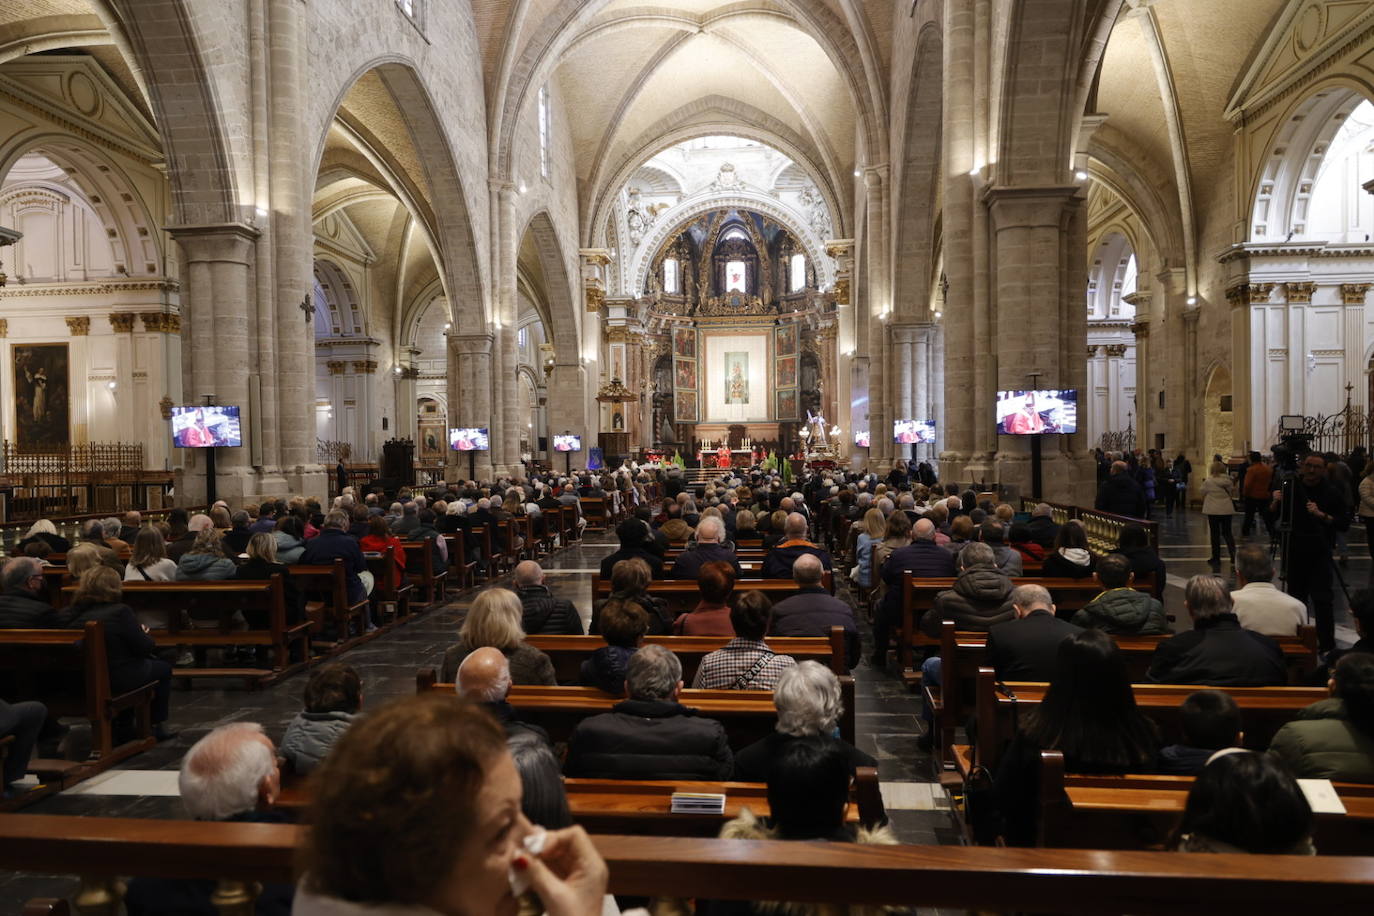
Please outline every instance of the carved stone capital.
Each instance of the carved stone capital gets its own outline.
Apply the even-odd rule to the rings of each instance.
[[[1356,284],[1341,284],[1341,291],[1342,303],[1346,305],[1364,305],[1366,294],[1370,290],[1372,285],[1368,283],[1358,283]]]
[[[174,405],[174,401],[168,396],[164,396],[158,403],[162,416],[164,420],[170,420],[172,416],[172,409]]]
[[[1091,359],[1095,357],[1098,349],[1098,345],[1088,344],[1086,347],[1086,358]]]
[[[593,286],[588,286],[585,291],[586,310],[590,313],[595,313],[599,312],[604,301],[604,290]]]
[[[1144,339],[1148,338],[1150,331],[1150,326],[1148,321],[1139,321],[1131,324],[1130,329],[1137,339]]]
[[[610,254],[608,249],[580,249],[579,253],[585,263],[599,267],[604,267],[610,263]]]
[[[90,320],[89,316],[67,316],[65,320],[70,332],[71,336],[88,336],[90,328]]]
[[[135,313],[111,313],[108,317],[109,322],[112,329],[115,333],[129,333],[133,331],[136,317]]]
[[[351,364],[355,372],[359,374],[374,374],[378,368],[378,363],[374,360],[354,360]]]
[[[1268,303],[1276,284],[1272,283],[1240,283],[1227,289],[1225,293],[1227,300],[1233,308],[1242,307],[1254,304]]]
[[[145,332],[154,333],[179,333],[181,328],[180,316],[171,313],[157,312],[145,312],[138,315],[143,324]]]
[[[1125,356],[1128,348],[1126,344],[1107,344],[1104,349],[1107,356],[1119,358]]]
[[[1316,287],[1314,282],[1305,281],[1301,282],[1290,282],[1284,284],[1287,299],[1289,303],[1310,303]]]
[[[8,331],[8,323],[7,319],[0,319],[0,338],[4,338],[7,337]]]
[[[344,374],[347,364],[344,360],[330,360],[325,364],[329,375],[336,376]]]

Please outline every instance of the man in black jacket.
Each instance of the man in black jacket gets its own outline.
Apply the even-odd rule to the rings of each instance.
[[[1010,595],[1016,619],[992,626],[987,637],[987,657],[1000,680],[1027,681],[1049,681],[1055,672],[1059,647],[1065,638],[1079,632],[1081,628],[1057,618],[1055,606],[1048,591],[1040,585],[1029,584],[1016,587]]]
[[[36,559],[29,557],[16,557],[6,562],[0,575],[0,629],[44,629],[59,627],[57,611],[42,597],[43,581],[42,567]]]
[[[1185,605],[1194,620],[1194,629],[1161,642],[1156,649],[1146,679],[1154,683],[1191,684],[1224,687],[1284,686],[1288,682],[1283,653],[1273,639],[1243,628],[1233,611],[1232,599],[1224,581],[1212,575],[1198,575],[1189,579],[1185,587]]]
[[[736,553],[721,544],[724,533],[724,523],[713,515],[702,519],[696,530],[696,545],[678,556],[673,566],[672,575],[674,579],[697,579],[702,566],[710,562],[725,562],[733,567],[737,578],[743,575]]]
[[[807,539],[808,525],[805,515],[794,511],[788,514],[784,530],[784,539],[773,546],[765,556],[762,572],[765,579],[776,578],[789,578],[796,559],[804,554],[814,555],[820,560],[825,569],[832,569],[832,561],[829,553]],[[783,502],[791,502],[789,498]]]
[[[639,649],[630,659],[625,680],[628,699],[613,706],[612,711],[582,720],[571,735],[565,771],[568,776],[609,779],[727,780],[734,765],[724,726],[717,720],[697,716],[693,710],[676,702],[682,686],[680,662],[669,649],[653,643]]]
[[[1286,589],[1290,595],[1305,603],[1310,599],[1315,616],[1319,649],[1324,654],[1335,649],[1332,571],[1332,552],[1339,526],[1348,524],[1345,500],[1327,478],[1327,461],[1320,455],[1312,452],[1301,461],[1297,478],[1274,492],[1270,509],[1272,518],[1292,520],[1285,561]]]
[[[539,726],[520,721],[514,708],[507,699],[511,685],[509,661],[500,650],[488,646],[479,648],[470,653],[459,666],[456,676],[457,693],[480,703],[504,729],[509,740],[519,733],[533,734],[547,744],[550,740],[547,731]]]
[[[904,594],[903,578],[906,571],[910,571],[915,578],[941,578],[954,577],[957,571],[954,554],[935,543],[935,525],[929,518],[921,518],[912,528],[912,544],[893,550],[879,571],[887,591],[878,610],[873,629],[875,653],[872,660],[875,667],[885,668],[890,631],[901,619]]]
[[[1048,550],[1052,548],[1060,527],[1053,519],[1053,509],[1048,503],[1040,503],[1035,506],[1026,525],[1030,533],[1030,540]]]
[[[1147,507],[1143,488],[1128,472],[1128,467],[1125,462],[1117,461],[1111,465],[1110,475],[1099,488],[1094,507],[1099,510],[1129,517],[1142,518],[1146,516]]]
[[[514,583],[522,605],[522,628],[527,635],[541,634],[558,635],[584,635],[585,631],[579,613],[572,603],[566,599],[555,597],[544,584],[544,572],[536,561],[526,560],[517,564],[514,571]]]
[[[822,586],[823,568],[818,557],[807,554],[798,557],[793,566],[792,577],[799,587],[799,593],[774,605],[768,635],[787,637],[827,637],[832,626],[844,627],[846,664],[851,669],[857,665],[861,654],[860,636],[855,621],[853,609],[845,602],[833,596]]]
[[[624,520],[617,527],[616,532],[621,548],[601,560],[599,572],[600,578],[604,581],[609,581],[615,564],[622,560],[634,558],[642,559],[649,565],[653,578],[658,579],[663,578],[663,557],[655,551],[648,525],[637,517]]]

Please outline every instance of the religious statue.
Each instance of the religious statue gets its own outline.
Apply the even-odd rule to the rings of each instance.
[[[748,380],[744,371],[747,358],[747,353],[728,353],[726,357],[726,362],[729,369],[726,382],[726,404],[749,404],[749,393]]]

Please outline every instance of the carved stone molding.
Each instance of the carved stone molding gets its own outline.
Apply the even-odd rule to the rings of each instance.
[[[1132,324],[1130,327],[1131,332],[1139,339],[1144,339],[1149,337],[1150,329],[1149,321],[1139,321]]]
[[[354,360],[351,364],[355,372],[359,374],[374,374],[378,368],[378,362],[374,360]]]
[[[172,416],[172,409],[174,405],[174,401],[168,396],[164,396],[158,403],[162,416],[164,420],[170,420]]]
[[[129,333],[133,331],[136,317],[135,313],[111,313],[108,317],[109,322],[112,329],[115,333]]]
[[[588,286],[585,291],[586,310],[590,313],[598,313],[604,301],[604,290],[592,286]]]
[[[610,263],[610,252],[606,249],[580,249],[579,253],[585,263],[599,267],[604,267]]]
[[[1301,282],[1290,282],[1284,284],[1287,299],[1289,303],[1310,303],[1316,287],[1314,282],[1305,281]]]
[[[71,336],[88,336],[90,328],[90,316],[67,316],[65,320],[70,332]]]
[[[1366,294],[1374,284],[1364,283],[1359,283],[1355,284],[1340,284],[1342,303],[1346,305],[1364,305]]]
[[[143,324],[145,333],[179,333],[181,329],[180,315],[161,312],[145,312],[138,315]]]
[[[1225,295],[1232,308],[1268,302],[1276,285],[1272,283],[1241,283],[1227,289]]]
[[[1105,346],[1105,352],[1108,357],[1115,357],[1119,358],[1125,356],[1128,348],[1127,344],[1109,344]]]
[[[420,370],[416,367],[399,367],[401,371],[394,373],[396,379],[409,380],[414,380],[420,378]]]
[[[1086,357],[1089,359],[1095,358],[1099,346],[1090,344],[1086,346]]]
[[[5,291],[5,298],[47,296],[78,296],[129,292],[178,291],[179,285],[173,281],[157,280],[143,281],[111,282],[100,281],[78,284],[69,283],[48,285],[32,284],[6,286]]]
[[[330,360],[325,363],[329,375],[336,376],[344,374],[347,364],[344,360]]]
[[[7,319],[0,319],[0,338],[4,338],[7,337],[8,331],[8,323]]]
[[[605,341],[608,343],[628,343],[631,338],[631,332],[629,328],[622,325],[605,328]]]

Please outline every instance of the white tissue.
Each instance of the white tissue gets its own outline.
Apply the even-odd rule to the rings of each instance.
[[[521,841],[526,853],[536,857],[542,854],[547,838],[547,831],[541,827],[536,827]],[[508,879],[513,895],[517,898],[521,897],[527,893],[532,885],[527,873],[515,871],[513,865],[508,868]]]

